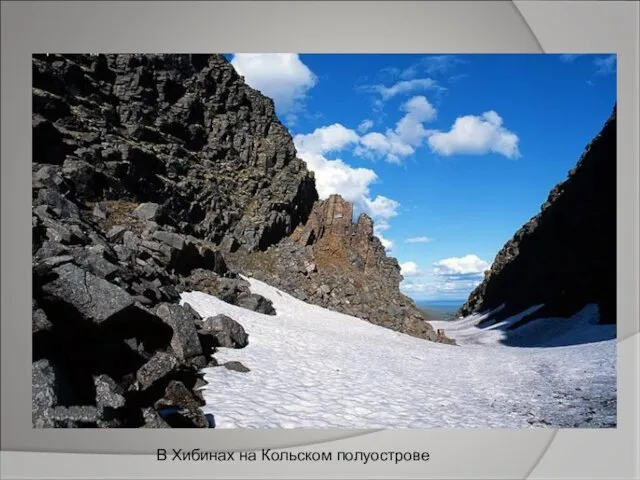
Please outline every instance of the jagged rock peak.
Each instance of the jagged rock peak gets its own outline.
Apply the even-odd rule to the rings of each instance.
[[[355,225],[353,221],[353,204],[345,200],[339,194],[332,194],[326,200],[316,201],[305,225],[298,227],[292,236],[293,240],[304,245],[313,245],[326,236],[336,236],[347,237],[353,235],[365,236],[370,237],[373,233],[373,220],[367,215],[361,213]]]
[[[237,270],[250,271],[255,277],[279,288],[302,300],[367,320],[375,324],[421,338],[447,343],[452,342],[444,334],[435,332],[413,301],[400,292],[399,285],[402,280],[401,269],[396,259],[387,256],[384,246],[374,234],[374,222],[367,214],[361,214],[353,222],[354,206],[339,195],[332,195],[325,199],[315,202],[306,223],[298,227],[290,237],[273,246],[266,252],[256,252],[250,255],[230,254],[226,257]]]
[[[537,311],[534,317],[569,317],[588,304],[594,303],[599,306],[601,323],[616,323],[616,162],[617,158],[616,137],[616,105],[601,130],[587,146],[581,157],[566,179],[552,189],[540,212],[515,233],[498,254],[484,280],[470,295],[458,314],[463,316],[478,312],[492,310],[505,305],[498,315],[503,317],[543,303],[546,307]]]

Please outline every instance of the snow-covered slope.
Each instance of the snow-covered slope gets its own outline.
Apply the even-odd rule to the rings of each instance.
[[[434,328],[445,328],[448,335],[458,341],[459,346],[444,345],[416,338],[374,325],[362,320],[305,303],[254,279],[248,279],[252,290],[273,301],[277,316],[264,315],[231,305],[201,292],[186,292],[181,296],[204,317],[224,313],[241,323],[249,335],[249,345],[243,349],[220,349],[216,354],[219,363],[233,360],[241,362],[252,371],[243,373],[220,367],[206,369],[205,410],[214,414],[218,428],[325,428],[525,427],[538,426],[573,427],[603,427],[616,425],[616,358],[615,327],[592,324],[595,308],[587,305],[575,322],[565,322],[551,334],[547,334],[558,319],[540,320],[517,330],[523,342],[539,345],[534,348],[510,347],[502,344],[506,327],[537,307],[497,325],[481,328],[476,325],[485,317],[476,315],[453,322],[432,322]]]

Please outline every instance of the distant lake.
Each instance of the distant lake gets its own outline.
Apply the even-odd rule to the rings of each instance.
[[[451,318],[454,313],[464,304],[465,300],[416,300],[415,303],[419,307],[432,319],[445,320]]]

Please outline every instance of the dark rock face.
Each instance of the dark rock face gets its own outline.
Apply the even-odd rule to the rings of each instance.
[[[245,348],[248,344],[248,336],[242,326],[237,322],[228,316],[220,314],[214,317],[209,317],[202,322],[201,334],[212,335],[215,339],[217,346],[228,348]]]
[[[79,201],[117,200],[135,202],[134,217],[174,226],[180,231],[219,245],[251,251],[265,248],[289,234],[306,219],[317,196],[313,176],[296,154],[290,134],[276,118],[272,100],[249,88],[222,55],[195,56],[191,55],[38,55],[33,57],[34,163],[50,165],[74,186],[74,193]]]
[[[591,142],[566,180],[554,187],[539,213],[520,229],[497,255],[483,282],[474,290],[457,315],[463,315],[495,309],[504,303],[505,307],[497,314],[504,317],[538,304],[546,304],[529,319],[552,316],[567,317],[573,315],[587,304],[598,303],[601,323],[616,323],[616,107],[600,132]]]
[[[373,233],[373,221],[365,214],[360,215],[357,221],[353,222],[353,205],[338,195],[332,195],[326,200],[316,202],[307,222],[296,229],[292,235],[263,252],[254,252],[250,254],[230,253],[225,256],[233,268],[243,271],[250,271],[255,278],[266,282],[304,301],[367,320],[372,323],[428,340],[452,343],[445,335],[438,336],[411,299],[400,293],[399,286],[402,278],[397,260],[387,256],[381,241]]]
[[[209,280],[218,288],[213,292],[227,301],[274,315],[270,302],[249,292],[248,285],[227,267],[222,248],[244,251],[263,249],[291,233],[307,217],[317,197],[313,177],[296,155],[291,137],[275,116],[272,101],[247,86],[222,56],[160,55],[39,55],[33,57],[32,251],[33,255],[33,425],[40,427],[207,427],[211,424],[198,408],[200,396],[194,392],[199,369],[215,365],[215,343],[198,331],[203,321],[189,306],[179,306],[180,290]],[[237,349],[247,344],[239,324],[234,330]]]

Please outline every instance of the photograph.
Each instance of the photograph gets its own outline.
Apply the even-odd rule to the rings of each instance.
[[[32,214],[32,428],[389,429],[484,428],[617,429],[617,126],[617,57],[616,53],[476,54],[361,53],[35,53],[31,56]]]

